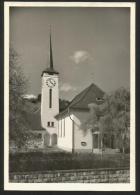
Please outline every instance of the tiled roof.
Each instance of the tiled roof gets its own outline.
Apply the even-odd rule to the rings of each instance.
[[[74,108],[88,108],[88,104],[91,103],[95,103],[99,104],[100,102],[99,100],[103,98],[104,92],[98,87],[94,84],[92,83],[90,86],[85,89],[74,98],[70,104],[69,107]]]
[[[74,109],[83,110],[87,110],[89,109],[88,104],[92,103],[101,104],[103,99],[104,93],[99,87],[92,83],[90,86],[85,89],[80,93],[76,96],[75,97],[64,111],[60,112],[56,117],[56,118],[60,116],[62,114],[64,114],[68,112],[68,109]]]

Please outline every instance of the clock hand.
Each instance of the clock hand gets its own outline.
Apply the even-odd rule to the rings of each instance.
[[[55,84],[51,79],[50,82],[54,87],[55,85]]]

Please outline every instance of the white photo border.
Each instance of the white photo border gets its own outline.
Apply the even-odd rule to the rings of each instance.
[[[135,9],[136,5],[135,2],[77,2],[5,2],[4,5],[4,101],[4,159],[4,190],[33,191],[136,191],[136,181],[135,164],[136,166],[135,159],[135,152],[136,154],[135,145],[135,87]],[[9,17],[9,13],[10,7],[129,7],[130,9],[130,98],[130,111],[131,109],[130,118],[130,183],[114,183],[116,184],[104,183],[101,184],[97,183],[93,183],[89,184],[83,183],[42,183],[10,183],[9,180]]]

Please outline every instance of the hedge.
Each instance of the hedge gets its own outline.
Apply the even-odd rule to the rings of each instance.
[[[109,154],[111,155],[104,154],[103,156],[95,154],[81,154],[61,153],[50,153],[46,154],[41,152],[32,152],[28,153],[23,153],[11,154],[9,160],[9,168],[10,172],[21,172],[36,171],[57,170],[78,169],[83,169],[90,168],[88,169],[97,168],[105,168],[124,167],[129,166],[130,159],[129,158],[129,154],[121,155],[123,154],[113,154],[115,155]]]

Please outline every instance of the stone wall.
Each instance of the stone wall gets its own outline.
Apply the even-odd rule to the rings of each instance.
[[[109,168],[107,169],[93,169],[73,170],[67,170],[47,171],[42,172],[20,173],[10,173],[9,177],[10,181],[10,182],[17,183],[129,183],[130,177],[130,173],[129,168],[118,168],[120,169],[114,168]]]

